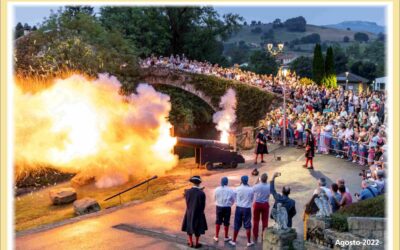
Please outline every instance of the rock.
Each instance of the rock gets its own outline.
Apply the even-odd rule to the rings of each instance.
[[[277,230],[271,227],[269,227],[264,234],[263,250],[277,250],[288,249],[293,248],[293,241],[297,238],[297,234],[295,229],[291,228],[287,230]]]
[[[75,213],[78,215],[81,215],[96,212],[101,210],[101,208],[99,204],[95,199],[87,197],[80,199],[75,201],[73,204]]]
[[[53,204],[56,205],[68,204],[71,203],[77,199],[77,195],[75,189],[73,188],[61,188],[57,189],[54,189],[49,191],[50,198]]]

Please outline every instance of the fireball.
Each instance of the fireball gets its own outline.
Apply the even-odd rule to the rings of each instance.
[[[15,107],[14,113],[15,123],[15,149],[14,156],[17,175],[26,171],[34,170],[40,166],[49,165],[57,169],[77,172],[79,176],[95,177],[97,187],[107,187],[121,184],[127,181],[132,176],[147,176],[153,174],[161,174],[176,165],[178,159],[172,152],[177,139],[170,136],[171,125],[167,119],[171,107],[169,96],[155,91],[153,87],[146,84],[140,84],[137,88],[136,93],[129,96],[123,96],[119,94],[121,85],[115,77],[100,73],[98,79],[90,79],[81,75],[75,74],[63,79],[55,79],[53,84],[39,91],[31,92],[16,85],[14,101]],[[29,79],[23,79],[22,86],[29,86]]]

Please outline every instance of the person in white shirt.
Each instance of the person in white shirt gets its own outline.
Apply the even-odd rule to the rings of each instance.
[[[253,216],[253,234],[254,242],[257,242],[258,236],[259,226],[260,216],[262,221],[262,233],[268,226],[269,204],[270,188],[270,184],[267,183],[268,177],[267,173],[263,173],[256,184],[253,187],[254,193]]]
[[[237,187],[235,192],[236,194],[236,206],[234,224],[234,235],[233,240],[229,242],[232,246],[236,246],[236,242],[239,231],[242,225],[243,225],[246,230],[247,240],[248,240],[247,245],[249,247],[254,245],[254,242],[251,241],[251,209],[253,201],[254,195],[253,188],[248,185],[248,176],[241,176],[241,186]]]
[[[315,189],[313,194],[317,194],[319,193],[319,189],[324,190],[330,200],[332,196],[332,194],[330,188],[327,187],[326,179],[323,177],[321,177],[318,182],[318,187],[319,188]]]
[[[221,180],[221,186],[217,187],[215,191],[214,195],[216,206],[216,236],[215,234],[214,239],[217,243],[219,239],[219,233],[221,224],[224,224],[225,236],[224,241],[226,242],[232,239],[228,235],[230,222],[231,212],[231,207],[235,201],[235,193],[232,189],[228,187],[228,178],[224,176]]]

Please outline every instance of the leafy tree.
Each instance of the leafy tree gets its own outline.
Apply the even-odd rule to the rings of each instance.
[[[290,67],[291,71],[297,72],[295,73],[301,77],[312,78],[313,62],[312,58],[303,56],[300,56],[291,62]]]
[[[332,46],[327,49],[325,61],[325,76],[323,80],[324,85],[331,88],[337,87],[336,76],[334,64],[334,58]]]
[[[287,19],[284,24],[288,31],[295,32],[305,32],[306,28],[306,20],[304,17],[300,16],[299,17],[291,18],[292,19]]]
[[[263,50],[255,50],[250,56],[250,60],[248,69],[256,73],[261,74],[276,74],[278,69],[278,64],[273,56],[269,53]]]
[[[80,14],[94,15],[93,14],[93,10],[94,8],[90,6],[85,6],[77,5],[75,6],[66,6],[64,11],[66,15],[66,16],[75,17]]]
[[[246,21],[244,21],[243,25],[246,26],[248,25]]]
[[[30,31],[31,30],[31,26],[29,24],[25,23],[23,27],[24,30],[26,30]]]
[[[278,18],[274,20],[272,24],[273,24],[273,28],[275,29],[276,28],[280,28],[284,26],[284,25],[281,20],[281,19]]]
[[[227,40],[231,34],[238,31],[241,25],[243,18],[235,14],[226,14],[221,17],[212,7],[183,7],[160,7],[156,8],[152,7],[102,7],[100,19],[105,27],[110,30],[118,30],[128,39],[132,41],[138,48],[141,56],[147,56],[152,53],[164,55],[177,54],[185,54],[188,58],[200,60],[207,60],[214,63],[220,63],[225,60],[222,55],[223,49],[223,41]]]
[[[253,21],[252,19],[251,24],[250,26],[254,26],[258,23],[254,20]]]
[[[334,61],[334,66],[336,74],[338,74],[347,71],[348,57],[340,46],[335,46],[333,47]]]
[[[249,57],[250,48],[249,47],[244,41],[240,41],[239,43],[226,49],[226,51],[225,55],[230,57],[230,65],[239,64],[241,64],[247,61]]]
[[[350,71],[355,74],[362,76],[370,80],[372,80],[376,78],[377,77],[376,72],[376,66],[375,64],[371,62],[367,62],[357,61],[350,67]]]
[[[350,40],[351,39],[347,36],[344,36],[343,38],[343,42],[348,43]]]
[[[386,35],[381,32],[378,34],[378,36],[377,40],[380,41],[385,42],[386,38]]]
[[[312,74],[313,72],[312,78],[317,84],[321,84],[324,76],[324,60],[320,44],[316,44],[315,49],[314,47],[313,63],[313,67]]]
[[[14,35],[15,39],[16,39],[24,35],[24,29],[23,25],[19,22],[18,22],[15,28],[15,32]]]
[[[315,83],[311,80],[312,79],[306,77],[302,77],[300,80],[300,84],[305,85],[311,85]]]
[[[366,42],[369,40],[369,36],[366,33],[358,32],[354,34],[354,40],[360,42]]]
[[[31,30],[34,31],[38,30],[37,29],[36,25],[35,27],[34,25]]]
[[[138,74],[137,56],[135,51],[135,47],[122,37],[119,33],[107,31],[94,16],[83,13],[76,13],[72,17],[70,12],[60,9],[57,13],[53,13],[41,26],[40,29],[23,39],[19,40],[16,46],[15,59],[15,67],[17,74],[28,75],[32,75],[44,77],[57,74],[66,70],[73,70],[92,75],[96,75],[102,72],[107,72],[117,76],[123,81],[133,81]]]
[[[321,41],[320,35],[317,33],[312,33],[312,34],[305,36],[300,39],[300,42],[305,44],[310,43],[320,43]]]

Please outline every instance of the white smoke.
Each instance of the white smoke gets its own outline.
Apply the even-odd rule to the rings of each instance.
[[[236,120],[236,107],[237,105],[236,94],[234,90],[230,88],[227,91],[221,98],[220,104],[219,105],[222,110],[221,110],[217,112],[213,115],[213,122],[217,124],[216,129],[221,132],[220,141],[224,143],[228,143],[229,141],[229,133],[231,130],[231,126]]]

